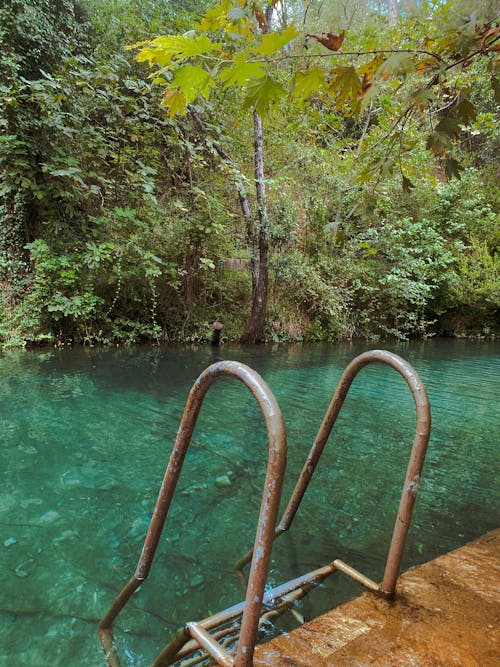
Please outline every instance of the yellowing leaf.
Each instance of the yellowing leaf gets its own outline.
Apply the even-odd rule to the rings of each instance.
[[[270,106],[272,106],[282,97],[287,93],[280,83],[268,76],[251,81],[247,89],[247,94],[243,103],[244,108],[254,107],[259,114],[263,116],[268,112]]]
[[[150,66],[154,65],[167,66],[171,63],[172,57],[172,53],[159,51],[158,48],[145,47],[140,50],[135,59],[139,62],[148,62]]]
[[[300,34],[293,24],[286,28],[283,32],[276,32],[265,34],[263,35],[262,42],[253,48],[252,51],[253,52],[267,56],[279,50],[291,41],[300,35]]]
[[[367,90],[368,87],[377,70],[383,62],[384,58],[379,54],[371,60],[363,64],[358,67],[358,74],[363,77],[363,90]]]
[[[210,92],[210,88],[214,87],[215,83],[211,75],[199,66],[186,65],[176,70],[174,77],[170,85],[170,89],[178,88],[183,92],[188,104],[201,95],[208,99]]]
[[[359,108],[359,112],[363,112],[377,97],[380,91],[380,87],[376,84],[370,83],[366,89],[362,83],[362,92],[359,97],[360,101]]]
[[[426,104],[428,104],[436,99],[436,95],[435,92],[427,88],[419,88],[412,93],[409,98],[413,100],[413,105],[418,108],[422,110],[424,109]]]
[[[173,90],[168,88],[164,93],[161,104],[169,110],[170,119],[177,115],[185,115],[187,106],[187,102],[186,97],[182,91],[177,89]]]
[[[167,35],[156,38],[148,43],[148,45],[140,50],[136,57],[139,62],[148,61],[150,65],[157,64],[161,66],[169,65],[172,60],[180,60],[199,55],[201,55],[220,48],[221,44],[212,42],[204,35],[192,37],[184,35]]]
[[[228,18],[228,14],[231,8],[231,0],[225,0],[221,2],[213,8],[209,9],[204,15],[201,20],[196,26],[196,29],[202,32],[208,31],[212,31],[214,32],[224,25]]]
[[[263,63],[251,62],[247,62],[244,54],[238,54],[234,60],[234,66],[224,69],[218,74],[217,78],[225,84],[223,89],[227,89],[231,85],[245,86],[250,79],[257,79],[265,76],[264,65]]]
[[[297,72],[292,92],[291,97],[299,100],[302,102],[309,98],[313,94],[320,90],[323,86],[325,82],[325,72],[318,67],[313,67],[303,72]]]

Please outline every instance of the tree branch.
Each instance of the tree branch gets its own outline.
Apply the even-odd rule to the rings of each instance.
[[[236,184],[240,205],[246,224],[248,231],[252,226],[252,216],[250,204],[245,187],[241,178],[236,178]],[[231,157],[223,147],[217,141],[212,144],[214,149],[221,159],[224,162],[234,169],[237,173],[239,171]],[[200,134],[205,137],[208,135],[208,131],[197,111],[192,105],[189,105],[188,110]]]

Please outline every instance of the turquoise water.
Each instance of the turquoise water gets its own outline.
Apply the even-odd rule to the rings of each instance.
[[[4,578],[0,590],[0,665],[100,667],[104,662],[96,634],[97,622],[134,569],[189,388],[198,374],[216,358],[210,348],[145,348],[107,350],[91,349],[10,352],[0,355],[0,459],[4,482],[0,488],[0,564]],[[267,440],[259,410],[248,390],[239,381],[220,380],[207,395],[150,578],[120,617],[116,634],[125,665],[146,667],[167,638],[183,621],[197,619],[241,600],[243,595],[232,572],[233,563],[252,545],[265,467]],[[377,365],[365,368],[356,379],[293,528],[275,543],[269,584],[278,584],[339,557],[380,581],[414,429],[413,402],[403,379],[391,369]],[[433,432],[403,567],[428,560],[497,526],[499,502],[498,478],[500,417],[498,406],[500,344],[437,340],[389,347],[411,361],[426,383],[433,411]],[[278,398],[287,425],[289,452],[284,499],[288,498],[342,370],[366,345],[285,347],[221,348],[220,357],[245,362],[262,374]],[[300,611],[307,619],[359,591],[357,586],[338,575],[302,603]],[[288,614],[281,627],[292,627]]]

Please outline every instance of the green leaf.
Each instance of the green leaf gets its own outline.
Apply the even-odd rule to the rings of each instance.
[[[428,137],[426,143],[426,148],[436,155],[442,154],[451,144],[448,135],[441,135],[433,131]]]
[[[421,106],[426,102],[428,103],[434,101],[436,98],[436,93],[430,89],[424,88],[420,88],[411,93],[410,97],[417,106]]]
[[[435,133],[445,136],[454,137],[460,134],[460,128],[458,119],[448,116],[441,119],[435,128]]]
[[[81,169],[77,167],[69,167],[65,169],[60,169],[52,170],[48,168],[42,170],[46,172],[53,176],[67,176],[69,177],[79,175],[81,174]]]
[[[200,22],[196,25],[196,29],[202,32],[207,31],[212,31],[214,32],[224,25],[227,19],[229,18],[228,13],[231,7],[231,0],[225,0],[207,11],[202,18]]]
[[[395,167],[395,160],[392,158],[387,158],[382,162],[381,171],[381,175],[384,177],[392,175],[393,172]]]
[[[170,119],[177,115],[185,115],[187,106],[187,102],[185,94],[181,90],[175,89],[176,90],[168,89],[164,92],[161,104],[169,110]]]
[[[193,38],[183,35],[168,35],[161,36],[147,43],[145,47],[140,50],[136,57],[137,61],[141,62],[148,61],[150,65],[168,66],[172,60],[180,60],[204,54],[221,48],[221,44],[212,42],[204,35],[200,35]]]
[[[210,92],[210,88],[214,87],[215,83],[211,75],[205,70],[197,66],[186,65],[176,70],[174,77],[169,87],[170,89],[177,88],[184,93],[187,105],[200,95],[208,99]]]
[[[300,33],[293,24],[286,28],[283,32],[276,32],[264,34],[261,43],[251,49],[255,53],[261,54],[267,56],[281,49],[291,41],[300,35]]]
[[[243,108],[249,108],[254,107],[257,112],[264,117],[268,111],[270,106],[272,106],[287,93],[280,83],[266,75],[266,77],[251,81],[247,89],[247,94],[243,103]]]
[[[460,128],[459,121],[450,115],[441,119],[434,129],[433,133],[430,134],[427,140],[427,148],[437,155],[444,153],[446,149],[450,148],[452,144],[452,140],[458,137],[460,133]]]
[[[328,87],[329,91],[337,94],[337,107],[340,108],[344,103],[348,103],[351,108],[351,112],[354,113],[359,109],[359,97],[362,92],[361,82],[354,66],[344,66],[338,65],[332,71],[332,77],[329,82]]]
[[[223,88],[226,89],[232,85],[236,85],[244,87],[250,79],[257,79],[265,76],[264,63],[252,62],[247,62],[244,54],[240,54],[234,57],[234,66],[223,69],[218,75],[217,78],[225,84]]]
[[[325,82],[325,72],[318,67],[313,67],[303,72],[297,72],[295,79],[291,97],[300,101],[303,102],[313,94],[319,91],[323,86]]]
[[[467,125],[476,119],[477,113],[475,108],[468,98],[465,97],[460,100],[454,111],[458,119],[462,124]]]
[[[408,53],[393,53],[387,58],[377,70],[375,74],[375,78],[381,78],[386,79],[393,75],[405,74],[413,68],[413,56]]]
[[[455,177],[460,179],[460,174],[463,168],[457,160],[451,157],[447,157],[445,164],[445,172],[448,179]]]

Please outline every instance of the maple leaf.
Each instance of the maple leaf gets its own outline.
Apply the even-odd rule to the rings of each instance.
[[[426,143],[426,148],[436,155],[442,155],[450,145],[449,139],[447,137],[443,137],[434,132],[428,135]]]
[[[187,65],[179,68],[175,72],[174,77],[170,85],[171,89],[177,88],[184,94],[187,104],[191,102],[200,95],[208,99],[210,92],[210,88],[214,87],[215,83],[211,75],[205,70],[198,66]]]
[[[172,60],[180,60],[209,52],[220,48],[221,44],[212,42],[204,35],[200,35],[193,38],[185,35],[168,35],[158,37],[147,43],[147,46],[141,49],[135,59],[140,62],[148,61],[150,65],[157,64],[163,66],[169,65]]]
[[[372,79],[376,72],[379,67],[383,61],[383,57],[377,55],[371,60],[366,63],[361,65],[358,69],[358,74],[362,76],[362,89],[364,93],[372,84]]]
[[[387,80],[392,75],[406,74],[413,66],[413,56],[408,53],[392,53],[380,66],[375,73],[375,77]]]
[[[494,27],[491,27],[485,31],[481,40],[481,49],[484,51],[488,50],[492,42],[497,40],[500,35],[500,29],[499,25]],[[491,50],[497,50],[498,45],[496,49],[495,47]]]
[[[460,179],[460,175],[463,168],[457,160],[451,157],[447,157],[445,164],[445,172],[448,179],[455,177]]]
[[[269,109],[282,97],[287,93],[279,82],[266,75],[265,77],[254,80],[249,83],[246,96],[243,103],[244,108],[254,107],[258,114],[265,116]]]
[[[291,97],[297,99],[302,102],[309,98],[313,94],[323,87],[325,80],[325,72],[318,67],[313,67],[303,72],[297,72],[295,79]]]
[[[421,110],[425,108],[426,103],[430,103],[436,99],[436,95],[433,91],[426,88],[419,88],[410,95],[410,97],[413,101],[413,105]]]
[[[435,128],[435,133],[452,138],[457,138],[460,133],[460,128],[459,123],[457,119],[450,116],[448,116],[441,119]]]
[[[231,7],[231,0],[225,0],[215,7],[207,10],[199,23],[195,26],[197,30],[203,32],[208,31],[212,31],[214,32],[224,25],[227,19],[229,18],[228,13]]]
[[[251,49],[252,52],[267,56],[279,50],[291,41],[300,35],[300,34],[292,23],[283,31],[264,34],[262,38],[262,42]]]
[[[218,74],[217,78],[224,83],[224,89],[226,89],[232,85],[245,86],[250,79],[257,79],[265,76],[264,64],[260,62],[247,62],[244,54],[237,54],[234,59],[234,66],[225,68]]]
[[[337,94],[337,107],[339,108],[346,102],[350,103],[352,113],[358,112],[359,104],[359,97],[362,92],[362,86],[356,70],[354,66],[344,66],[338,65],[332,69],[332,75],[328,85],[328,91]]]
[[[430,70],[434,70],[436,67],[436,63],[435,61],[427,60],[421,60],[417,63],[416,68],[416,70],[418,74],[422,75],[426,75]]]
[[[466,125],[475,120],[477,115],[477,112],[475,107],[470,101],[467,97],[463,97],[458,103],[455,108],[454,111],[459,121]]]
[[[337,35],[330,32],[325,33],[321,34],[307,34],[307,37],[311,37],[319,42],[328,49],[332,51],[338,51],[342,45],[345,37],[345,30],[343,30]]]
[[[187,106],[187,102],[186,97],[182,91],[177,89],[166,89],[163,95],[161,105],[169,109],[170,119],[177,115],[185,115]]]

